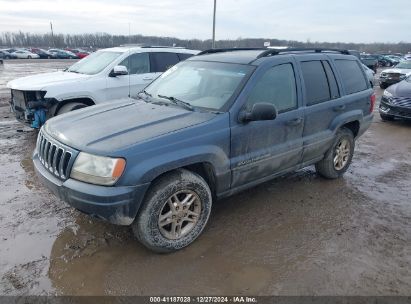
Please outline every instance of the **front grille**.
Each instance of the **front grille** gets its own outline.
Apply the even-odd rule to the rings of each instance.
[[[60,179],[65,180],[68,178],[70,172],[69,171],[74,161],[75,155],[74,151],[68,147],[52,139],[48,136],[42,131],[40,131],[38,137],[36,150],[37,148],[38,157],[43,166]]]
[[[411,108],[411,97],[394,97],[396,98],[391,98],[390,101],[391,104],[396,106],[401,107]]]
[[[400,80],[401,78],[401,76],[404,76],[400,73],[387,73],[387,77],[391,79],[393,79]]]

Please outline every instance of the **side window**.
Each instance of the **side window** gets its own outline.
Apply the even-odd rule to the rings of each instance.
[[[176,53],[165,53],[167,52],[161,53],[156,53],[152,52],[154,53],[150,53],[151,69],[152,72],[163,72],[165,71],[180,61]]]
[[[357,62],[358,61],[350,60],[340,59],[335,61],[336,65],[341,75],[344,86],[347,94],[351,94],[364,90],[368,89],[368,85],[362,70]]]
[[[253,104],[261,102],[270,103],[274,104],[279,113],[297,108],[296,84],[294,70],[291,63],[283,64],[271,68],[258,80],[247,99],[247,108],[251,109]]]
[[[193,56],[193,54],[183,53],[179,53],[177,54],[178,56],[180,61],[183,61]]]
[[[321,61],[307,61],[301,62],[302,74],[304,79],[306,96],[306,101],[307,105],[311,105],[327,101],[331,99],[330,90],[326,74],[323,65]]]
[[[324,68],[326,72],[327,77],[331,95],[332,100],[340,97],[338,86],[336,80],[335,75],[328,61],[322,61]]]
[[[150,62],[148,53],[137,53],[131,55],[123,60],[119,65],[121,65],[126,66],[128,70],[130,75],[134,74],[138,74],[149,73],[150,71]]]

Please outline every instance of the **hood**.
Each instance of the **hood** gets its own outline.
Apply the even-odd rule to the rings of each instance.
[[[133,145],[185,128],[202,123],[213,118],[216,114],[205,112],[194,112],[173,106],[158,105],[130,99],[124,99],[94,106],[78,110],[55,117],[47,121],[44,127],[46,133],[63,143],[78,150],[93,153],[105,155],[115,155],[116,151],[121,150]]]
[[[411,74],[411,69],[391,68],[393,69],[387,69],[382,71],[381,73],[397,73],[404,74],[408,75]]]
[[[411,82],[409,82],[404,80],[394,85],[390,86],[387,90],[389,92],[395,97],[407,97],[411,98]]]
[[[57,71],[57,72],[38,74],[24,77],[13,80],[7,83],[7,87],[11,89],[22,90],[33,90],[31,91],[40,90],[46,90],[48,86],[62,83],[73,82],[79,82],[84,80],[90,78],[90,75],[69,72]]]

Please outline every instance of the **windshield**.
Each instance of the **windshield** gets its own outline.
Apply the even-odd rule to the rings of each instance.
[[[221,110],[248,74],[253,70],[252,66],[245,65],[210,62],[194,61],[187,61],[174,66],[161,75],[159,78],[146,88],[145,92],[153,98],[163,101],[167,100],[165,97],[177,99],[188,103],[192,106],[216,110]]]
[[[70,67],[67,71],[72,72],[90,75],[96,74],[100,72],[123,53],[121,52],[114,52],[100,51],[92,54],[79,61],[75,64]]]
[[[401,62],[395,66],[395,68],[410,69],[411,69],[411,62],[407,61],[402,61],[404,62]]]

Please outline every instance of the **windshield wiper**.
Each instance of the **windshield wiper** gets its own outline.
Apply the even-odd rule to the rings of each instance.
[[[148,98],[142,98],[142,96],[140,95],[144,94],[144,95],[149,97],[152,98],[152,94],[149,93],[145,90],[141,91],[136,95],[139,97],[144,101],[146,102],[150,102],[146,99]]]
[[[158,97],[169,100],[170,101],[174,104],[181,106],[187,109],[187,110],[194,111],[194,107],[189,103],[176,98],[172,96],[158,95],[157,95]]]

